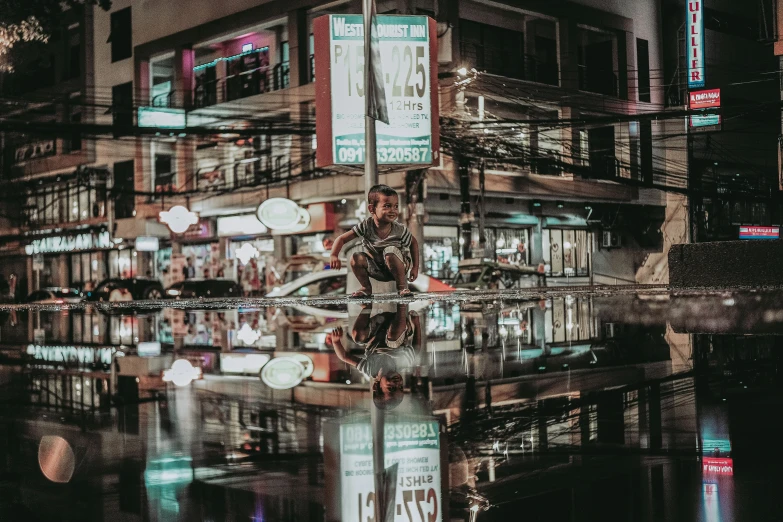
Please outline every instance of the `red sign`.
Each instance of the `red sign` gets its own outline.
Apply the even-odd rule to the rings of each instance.
[[[210,220],[204,219],[206,220],[201,220],[196,224],[189,227],[184,233],[177,236],[181,239],[207,239],[211,238],[215,235],[214,232],[213,222]]]
[[[733,459],[729,458],[719,458],[705,457],[702,459],[703,469],[703,474],[733,476]]]
[[[739,226],[739,239],[779,239],[779,226]]]
[[[720,95],[720,89],[710,89],[708,90],[694,91],[689,93],[689,108],[692,109],[719,108],[721,104]]]

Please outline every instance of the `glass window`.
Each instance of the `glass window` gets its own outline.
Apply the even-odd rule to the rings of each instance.
[[[110,14],[110,35],[109,40],[111,44],[111,58],[113,63],[114,62],[132,57],[132,26],[131,7],[127,7]]]
[[[553,276],[589,276],[588,257],[593,250],[593,237],[592,232],[585,230],[571,230],[549,229],[544,231],[543,239],[544,262],[547,267],[547,273]]]

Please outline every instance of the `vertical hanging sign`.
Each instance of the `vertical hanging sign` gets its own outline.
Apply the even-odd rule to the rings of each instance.
[[[688,89],[701,88],[705,86],[704,34],[703,5],[703,0],[686,0],[686,14],[687,18],[686,23],[686,40],[688,84]]]

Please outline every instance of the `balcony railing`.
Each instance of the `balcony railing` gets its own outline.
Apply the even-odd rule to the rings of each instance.
[[[559,86],[558,71],[558,63],[547,61],[533,55],[515,53],[503,48],[498,48],[475,43],[462,41],[459,45],[463,62],[470,64],[479,70],[490,74],[551,85]]]
[[[265,156],[253,162],[231,165],[207,171],[201,171],[196,174],[198,190],[232,190],[237,188],[259,186],[287,179],[291,176],[291,165],[289,160],[284,156],[271,157]]]
[[[578,65],[579,77],[579,90],[594,93],[617,97],[619,92],[619,82],[617,74],[613,71],[604,69],[590,68],[584,65]]]
[[[195,88],[194,93],[194,104],[196,108],[200,108],[264,93],[276,91],[288,87],[290,82],[290,69],[287,63],[282,63],[274,66],[264,66],[237,74],[209,81]]]

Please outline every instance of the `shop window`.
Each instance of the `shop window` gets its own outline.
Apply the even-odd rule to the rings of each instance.
[[[547,274],[554,276],[589,276],[588,258],[592,251],[593,236],[591,232],[586,230],[574,230],[546,229],[543,234],[543,242],[544,258]]]
[[[424,255],[422,262],[422,270],[431,276],[447,282],[451,281],[457,272],[460,252],[458,237],[458,229],[454,227],[425,226]]]
[[[71,254],[71,284],[76,287],[88,292],[93,290],[106,278],[105,263],[105,252],[89,252],[85,253]]]
[[[111,250],[109,253],[109,277],[131,278],[136,277],[137,273],[136,252],[132,250]]]
[[[596,319],[592,311],[592,304],[589,298],[576,299],[572,298],[553,299],[550,309],[546,310],[545,325],[545,339],[547,343],[558,343],[588,341],[598,336],[598,329]]]
[[[111,14],[110,19],[110,34],[108,42],[111,44],[111,56],[112,62],[115,62],[132,57],[132,26],[131,7],[119,10]]]

